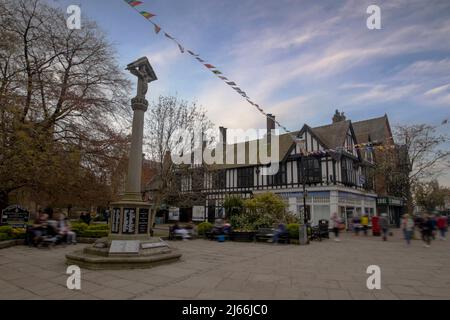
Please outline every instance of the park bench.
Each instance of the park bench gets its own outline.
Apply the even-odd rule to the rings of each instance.
[[[276,230],[272,228],[259,228],[256,234],[255,235],[255,240],[258,241],[264,241],[268,242],[272,240],[276,232]],[[279,237],[278,242],[289,243],[289,235],[287,231],[284,233],[279,235]]]
[[[169,229],[169,240],[182,240],[183,238],[181,234],[177,234],[173,228],[173,226],[170,226]],[[195,237],[194,233],[194,229],[186,226],[181,226],[181,228],[187,230],[189,235],[191,239]]]

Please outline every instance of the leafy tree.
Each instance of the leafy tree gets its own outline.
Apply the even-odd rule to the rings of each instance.
[[[240,214],[233,215],[231,218],[231,223],[235,229],[248,230],[255,230],[261,227],[270,227],[276,223],[291,223],[296,221],[296,219],[293,215],[286,211],[287,206],[281,197],[270,192],[258,194],[253,197],[254,198],[244,200],[244,206],[245,210]]]
[[[429,211],[434,211],[439,207],[445,205],[445,199],[450,193],[450,189],[440,187],[438,181],[434,180],[426,183],[418,183],[415,187],[414,194],[414,198],[417,205]]]

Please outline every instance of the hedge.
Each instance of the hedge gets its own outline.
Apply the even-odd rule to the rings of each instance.
[[[211,230],[212,230],[213,226],[211,223],[207,222],[201,222],[197,227],[198,236],[199,235],[203,235],[207,232]]]
[[[0,233],[0,241],[9,240],[10,238],[8,234],[4,233]]]
[[[79,238],[80,237],[91,238],[98,238],[107,237],[108,235],[108,230],[85,230],[85,231],[78,233]]]
[[[292,223],[287,225],[287,229],[289,234],[289,237],[292,239],[298,239],[299,237],[299,224],[297,223]]]
[[[109,225],[107,224],[92,224],[94,225],[90,225],[87,229],[88,230],[109,230]]]
[[[11,234],[13,230],[14,229],[10,226],[0,226],[0,233],[7,234]]]
[[[72,229],[79,237],[96,238],[106,237],[107,236],[109,231],[109,227],[108,224],[97,224],[87,225],[86,223],[80,222],[76,222],[71,225]]]

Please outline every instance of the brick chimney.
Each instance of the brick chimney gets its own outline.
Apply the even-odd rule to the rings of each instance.
[[[346,115],[345,117],[344,112],[338,112],[340,111],[336,109],[335,113],[332,119],[332,123],[336,123],[338,122],[345,121],[346,119]]]
[[[267,114],[267,143],[271,143],[271,130],[274,130],[275,128],[275,116],[271,114]]]
[[[220,126],[219,129],[220,133],[219,140],[220,143],[227,144],[227,128]]]

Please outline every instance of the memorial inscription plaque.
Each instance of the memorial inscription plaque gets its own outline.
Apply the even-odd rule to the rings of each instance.
[[[109,252],[111,254],[138,254],[139,252],[140,241],[138,240],[113,240],[110,247]]]
[[[113,208],[111,218],[111,232],[114,233],[119,233],[120,227],[120,219],[121,209],[119,208]]]
[[[141,234],[147,234],[148,232],[149,214],[149,209],[145,209],[141,208],[139,211],[139,218],[138,223],[139,221],[138,229],[138,233]]]
[[[124,208],[123,226],[122,233],[125,234],[133,234],[135,233],[136,223],[136,209],[134,208]]]

